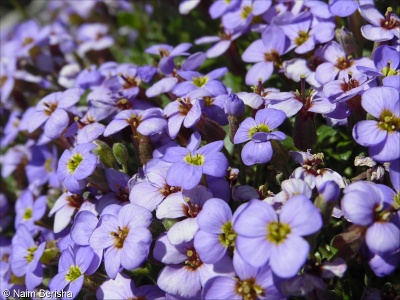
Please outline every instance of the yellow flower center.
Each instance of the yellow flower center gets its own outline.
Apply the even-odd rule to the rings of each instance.
[[[233,229],[232,222],[230,221],[223,224],[222,228],[222,232],[224,232],[219,235],[219,240],[226,248],[235,246],[235,242],[237,235],[235,231]]]
[[[298,36],[294,41],[297,46],[299,46],[306,42],[309,38],[310,37],[308,33],[309,32],[303,31],[302,30],[298,32]]]
[[[67,163],[67,168],[70,174],[74,173],[76,169],[82,161],[83,160],[83,156],[81,154],[77,153],[71,157]]]
[[[242,296],[244,300],[253,300],[258,299],[266,295],[264,288],[263,288],[255,283],[255,279],[253,278],[249,278],[251,279],[243,280],[238,280],[238,281],[236,285],[236,292],[237,294]]]
[[[114,246],[119,249],[123,248],[124,242],[129,232],[129,228],[125,227],[121,229],[119,226],[117,232],[111,232],[111,234],[114,238]]]
[[[201,87],[202,87],[208,82],[209,78],[206,76],[201,76],[197,77],[193,77],[192,81],[194,85],[200,88]]]
[[[397,132],[400,130],[400,118],[397,117],[393,115],[393,113],[387,110],[384,110],[381,114],[379,119],[378,126],[379,128],[388,132],[388,133],[392,133]]]
[[[265,124],[261,124],[254,127],[249,130],[249,135],[251,139],[253,137],[255,133],[260,132],[264,132],[268,133],[271,132],[271,131],[267,125]]]
[[[188,155],[184,157],[184,159],[187,163],[192,165],[199,166],[203,165],[205,160],[204,161],[204,156],[199,154],[195,154],[193,157],[190,152]]]
[[[80,277],[81,275],[82,277],[82,272],[80,268],[77,266],[70,266],[70,267],[67,274],[65,276],[65,280],[69,282],[74,281]]]
[[[23,216],[23,220],[26,221],[31,219],[32,217],[32,208],[26,208],[26,209]]]
[[[28,247],[27,252],[28,252],[26,256],[24,257],[28,263],[32,262],[34,258],[34,254],[37,248],[37,246],[33,246],[29,248]]]
[[[285,241],[285,240],[289,234],[290,234],[291,230],[290,226],[284,223],[276,222],[272,222],[268,224],[267,229],[268,233],[267,235],[267,239],[271,242],[275,244],[279,244]]]
[[[241,13],[241,17],[242,19],[246,19],[252,12],[253,10],[252,6],[244,6],[242,9]]]

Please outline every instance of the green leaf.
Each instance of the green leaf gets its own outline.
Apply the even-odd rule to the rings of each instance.
[[[340,158],[343,160],[347,161],[350,157],[351,156],[354,145],[352,141],[341,141],[343,142],[339,142],[336,148],[337,153],[338,153]]]
[[[318,141],[319,143],[323,141],[325,139],[329,137],[332,137],[336,135],[337,131],[336,129],[330,126],[326,125],[321,125],[317,130],[317,135]]]

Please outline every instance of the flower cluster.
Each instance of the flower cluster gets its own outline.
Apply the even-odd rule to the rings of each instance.
[[[178,6],[169,1],[55,1],[42,1],[43,11],[36,18],[2,27],[0,36],[1,156],[0,231],[0,287],[3,297],[10,291],[66,291],[75,298],[120,299],[284,299],[292,297],[317,298],[397,298],[399,293],[400,233],[400,29],[399,10],[371,0],[349,1],[242,0],[214,1],[182,0]],[[25,18],[27,13],[19,1],[13,1]]]

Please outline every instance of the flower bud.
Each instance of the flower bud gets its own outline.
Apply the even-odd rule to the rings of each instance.
[[[357,49],[357,45],[354,37],[352,32],[348,30],[344,27],[340,28],[335,31],[335,35],[336,39],[343,48],[346,53],[346,54],[350,55],[355,53]]]
[[[106,143],[100,140],[95,140],[93,143],[97,145],[97,148],[94,148],[93,151],[94,154],[99,157],[101,163],[107,168],[114,168],[116,165],[116,161],[110,146]]]
[[[125,166],[128,160],[129,156],[128,150],[127,149],[124,144],[120,143],[115,143],[112,148],[113,154],[118,163],[123,167]]]
[[[337,183],[333,181],[325,181],[322,185],[318,187],[318,191],[319,195],[315,201],[315,205],[320,209],[323,219],[325,225],[329,224],[333,209],[336,204],[340,194],[340,189]]]
[[[245,112],[245,106],[244,102],[236,95],[234,94],[229,94],[225,95],[221,95],[216,97],[224,98],[224,110],[226,114],[238,117],[244,114]]]

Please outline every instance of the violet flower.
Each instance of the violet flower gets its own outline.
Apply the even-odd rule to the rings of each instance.
[[[193,46],[189,43],[182,43],[175,47],[168,45],[164,44],[154,45],[146,49],[145,52],[150,54],[159,55],[161,59],[160,59],[158,68],[165,74],[171,74],[174,68],[175,68],[174,59],[177,56],[186,56],[190,54],[186,51]]]
[[[40,100],[36,107],[36,112],[30,122],[29,131],[31,133],[44,124],[44,133],[48,138],[53,139],[59,137],[68,126],[70,119],[68,113],[71,108],[79,101],[82,94],[82,90],[78,88],[73,88],[65,91],[52,93]]]
[[[205,89],[211,92],[212,94],[217,95],[226,93],[226,88],[223,83],[217,80],[216,79],[224,75],[228,70],[226,67],[223,67],[210,72],[208,74],[204,75],[198,72],[192,71],[178,71],[179,76],[186,80],[177,84],[173,89],[172,92],[179,97],[185,96],[188,93],[196,89],[201,88]]]
[[[232,220],[232,212],[230,207],[223,199],[213,198],[205,202],[202,209],[198,214],[197,218],[197,222],[199,229],[194,238],[194,245],[202,261],[206,263],[216,263],[225,255],[228,249],[234,249],[235,241],[237,235],[233,229]]]
[[[400,247],[400,230],[398,222],[398,213],[392,212],[391,208],[394,198],[394,191],[382,184],[375,184],[371,182],[360,181],[351,184],[345,188],[343,197],[341,201],[341,207],[344,214],[349,221],[358,225],[367,227],[365,238],[366,243],[370,251],[376,254],[381,255],[389,254],[397,251]]]
[[[246,119],[241,123],[239,128],[234,137],[234,143],[237,144],[249,141],[243,148],[241,155],[244,164],[249,166],[258,163],[265,163],[271,160],[273,152],[270,140],[276,139],[279,140],[283,140],[287,137],[283,132],[277,131],[271,131],[283,123],[286,118],[285,113],[275,109],[267,108],[258,111],[254,119],[250,117]]]
[[[280,56],[284,54],[288,51],[288,43],[284,33],[278,26],[270,25],[262,34],[262,39],[254,41],[245,51],[242,55],[243,61],[253,63],[253,62],[257,63],[247,72],[245,81],[247,85],[257,85],[259,80],[263,83],[271,76],[275,67],[280,68],[281,66],[281,61]]]
[[[225,28],[230,29],[236,29],[241,28],[239,29],[245,28],[250,25],[254,17],[261,15],[268,10],[272,3],[271,0],[262,1],[250,0],[242,0],[240,4],[240,8],[234,11],[230,12],[226,12],[222,17],[222,23]]]
[[[196,99],[191,98],[189,94],[184,98],[179,98],[174,101],[169,103],[164,109],[164,113],[168,118],[168,133],[171,138],[175,138],[178,134],[182,124],[184,127],[189,128],[193,127],[200,119],[202,112],[200,101]]]
[[[250,265],[239,255],[236,252],[233,259],[233,263],[237,277],[220,276],[214,277],[208,280],[204,288],[203,295],[204,299],[272,299],[278,300],[281,299],[285,299],[279,289],[280,280],[275,278],[271,272],[271,268],[267,265],[257,268]]]
[[[139,205],[146,208],[151,211],[155,210],[161,202],[166,200],[172,197],[175,198],[175,197],[182,198],[181,187],[171,186],[167,184],[166,179],[167,172],[170,164],[163,161],[158,161],[157,168],[152,169],[146,172],[146,176],[144,180],[135,184],[131,189],[129,195],[129,200],[134,204]]]
[[[318,210],[308,198],[303,195],[296,195],[287,201],[283,207],[279,217],[272,207],[266,203],[258,200],[251,200],[237,217],[233,224],[233,228],[238,235],[236,239],[236,248],[242,258],[251,265],[255,267],[261,267],[268,261],[273,273],[281,277],[286,278],[294,276],[306,261],[310,248],[309,243],[301,237],[317,232],[322,226],[322,219]]]
[[[150,232],[147,228],[150,224],[152,220],[152,215],[147,209],[133,204],[127,204],[120,209],[117,215],[105,214],[100,218],[98,226],[94,231],[89,240],[90,246],[94,249],[105,249],[104,262],[107,274],[110,278],[115,279],[121,266],[127,270],[131,270],[140,266],[147,257],[149,251],[152,238]]]
[[[205,36],[195,40],[195,44],[200,45],[200,44],[215,43],[214,45],[209,48],[206,52],[207,58],[214,58],[219,56],[225,53],[229,48],[233,42],[244,33],[240,30],[233,30],[235,31],[225,29],[217,36]],[[217,1],[213,4],[221,4],[226,3],[223,1]],[[231,3],[235,3],[232,0]]]
[[[35,242],[30,231],[25,225],[22,224],[18,226],[15,236],[14,235],[12,242],[12,249],[10,261],[11,270],[15,276],[21,277],[25,275],[25,282],[26,286],[30,291],[41,283],[43,279],[43,269],[40,260],[46,246],[46,242],[42,242],[38,246]]]
[[[205,187],[200,185],[190,190],[185,190],[179,195],[164,200],[158,207],[156,214],[157,218],[160,219],[168,218],[179,219],[168,231],[167,235],[169,240],[174,246],[182,243],[191,241],[199,228],[197,222],[197,216],[202,209],[203,205],[212,197],[212,193]]]
[[[222,140],[210,143],[198,150],[201,140],[200,133],[195,132],[191,137],[189,143],[186,148],[180,147],[169,147],[162,158],[164,161],[172,163],[167,173],[167,183],[171,186],[179,186],[185,189],[192,189],[199,183],[203,174],[219,177],[225,176],[228,168],[228,162],[225,156],[220,151],[224,145]],[[185,174],[185,176],[180,175]]]
[[[291,41],[291,45],[289,49],[295,49],[294,52],[298,54],[303,54],[313,50],[316,44],[326,43],[334,38],[334,32],[335,24],[331,22],[319,22],[312,24],[313,19],[311,14],[305,14],[300,18],[296,18],[291,22],[280,27]]]
[[[400,158],[400,149],[398,146],[400,143],[400,113],[399,92],[395,89],[391,87],[375,87],[366,91],[362,96],[362,107],[377,120],[365,120],[356,124],[353,129],[353,136],[356,142],[364,146],[369,147],[370,156],[375,160],[382,162],[396,160]]]
[[[363,18],[370,23],[361,27],[361,33],[366,39],[378,42],[387,41],[395,38],[400,39],[400,20],[398,16],[393,13],[393,9],[390,7],[388,7],[384,17],[373,5],[364,5],[360,7],[360,13]]]
[[[322,164],[324,156],[323,153],[311,154],[310,149],[306,152],[289,151],[291,156],[297,163],[301,164],[301,167],[296,168],[291,174],[290,178],[298,178],[304,180],[310,187],[312,189],[315,187],[319,188],[324,182],[329,181],[333,181],[337,183],[341,189],[342,188],[346,187],[346,183],[340,174],[328,168],[319,168],[320,164]]]
[[[323,52],[323,57],[326,62],[322,63],[317,67],[315,76],[316,80],[322,84],[324,84],[335,79],[337,76],[339,80],[348,75],[348,72],[350,72],[354,75],[361,72],[357,68],[358,66],[373,67],[373,62],[368,58],[361,58],[357,60],[352,59],[351,57],[347,56],[342,47],[336,42],[333,41],[325,45]]]
[[[23,192],[22,192],[15,205],[16,216],[15,219],[15,229],[21,224],[23,224],[30,230],[34,229],[35,225],[34,222],[40,220],[43,216],[46,210],[47,206],[47,196],[41,196],[34,200],[34,196],[31,190],[27,189]]]
[[[57,172],[59,180],[64,182],[65,187],[72,193],[79,193],[86,185],[85,179],[93,173],[97,165],[97,156],[90,152],[97,147],[96,145],[89,143],[86,144],[82,144],[77,146],[71,150],[66,149],[60,158],[58,165]]]
[[[232,11],[236,10],[239,6],[240,4],[240,0],[233,0],[229,1],[216,1],[212,3],[209,9],[209,12],[212,19],[215,19],[220,17],[226,13]]]
[[[42,185],[48,182],[50,186],[55,188],[61,186],[57,176],[56,171],[58,155],[57,154],[57,150],[55,146],[50,148],[46,146],[41,146],[39,147],[33,147],[32,152],[32,158],[26,166],[25,168],[27,177],[30,184],[35,183],[39,185]]]
[[[382,45],[377,48],[374,53],[374,64],[375,68],[370,68],[361,66],[357,67],[358,70],[365,74],[369,76],[377,77],[384,76],[382,82],[384,86],[390,86],[396,88],[400,91],[400,62],[398,50],[397,51],[394,47],[390,47],[386,45]]]
[[[119,272],[115,279],[109,279],[102,283],[96,293],[97,299],[140,299],[165,300],[165,292],[161,291],[159,287],[154,285],[143,285],[137,288],[134,281],[126,275]]]
[[[68,299],[68,293],[72,293],[73,298],[76,298],[78,294],[82,287],[84,280],[84,276],[87,272],[93,260],[87,258],[92,255],[92,250],[88,247],[81,247],[75,251],[72,250],[72,247],[69,248],[63,251],[60,258],[58,266],[58,273],[50,280],[49,285],[49,289],[52,291],[59,291],[64,290],[67,294],[61,299]]]
[[[111,122],[109,123],[104,132],[104,136],[109,136],[119,131],[128,126],[130,126],[136,130],[142,135],[146,136],[162,132],[162,131],[167,124],[167,121],[163,118],[162,114],[162,110],[159,108],[149,108],[145,110],[125,110],[117,114]]]
[[[216,276],[234,276],[232,261],[228,256],[224,256],[217,264],[206,264],[201,261],[197,252],[192,243],[183,243],[179,245],[172,245],[169,241],[166,235],[161,235],[155,242],[153,254],[154,258],[166,265],[159,274],[157,281],[157,285],[163,290],[169,293],[183,297],[186,299],[190,297],[198,297],[201,290],[209,279]]]

